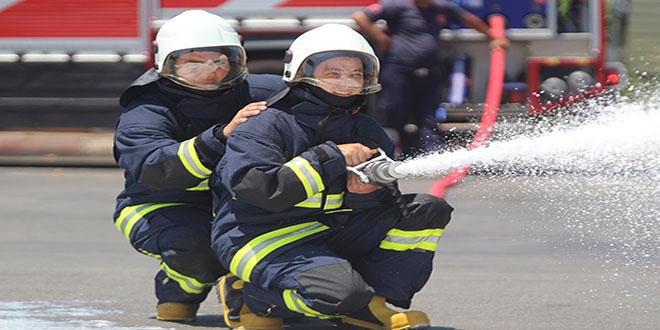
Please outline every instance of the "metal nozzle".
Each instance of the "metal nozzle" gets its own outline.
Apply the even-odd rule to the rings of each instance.
[[[401,162],[391,161],[380,161],[368,164],[364,167],[363,172],[370,180],[372,182],[380,183],[385,184],[390,183],[398,179],[405,178],[405,175],[401,173],[396,171],[396,168],[402,164]]]
[[[399,172],[395,169],[403,163],[394,161],[388,157],[382,149],[379,148],[371,151],[375,154],[379,155],[373,158],[355,166],[346,166],[347,170],[357,175],[362,183],[366,184],[372,182],[382,184],[387,184],[401,178],[404,178],[406,175]]]

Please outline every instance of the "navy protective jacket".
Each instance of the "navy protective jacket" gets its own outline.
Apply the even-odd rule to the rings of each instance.
[[[300,244],[314,237],[314,233],[340,227],[354,209],[375,207],[394,201],[390,189],[381,189],[369,194],[353,194],[346,191],[347,173],[345,160],[337,145],[347,143],[361,143],[371,148],[381,147],[392,158],[395,144],[374,118],[358,112],[359,108],[332,108],[300,86],[293,86],[287,95],[268,109],[233,131],[228,140],[226,152],[209,182],[215,196],[216,214],[212,236],[213,247],[223,263],[233,271],[238,271],[229,265],[239,249],[247,244],[256,244],[254,238],[269,233],[283,237],[283,230],[295,230],[290,239],[280,240],[289,246]],[[271,241],[270,258],[277,255],[277,243]],[[258,269],[249,273],[259,274]]]
[[[151,69],[145,73],[123,92],[119,103],[126,108],[118,120],[114,140],[114,156],[119,166],[125,170],[125,188],[118,196],[114,219],[125,206],[146,203],[186,203],[210,210],[212,200],[207,184],[210,174],[225,151],[225,141],[214,134],[214,130],[219,130],[232,119],[239,110],[249,103],[264,100],[283,85],[281,77],[276,75],[249,75],[247,80],[227,91],[210,93],[195,93],[181,87],[164,78],[160,78],[155,70]]]

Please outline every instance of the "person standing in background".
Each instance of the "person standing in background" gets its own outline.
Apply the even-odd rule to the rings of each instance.
[[[632,0],[607,0],[607,19],[608,53],[608,60],[617,61],[625,60],[624,52],[625,50],[627,39],[627,33],[629,22],[629,16]]]
[[[508,47],[510,41],[505,38],[493,38],[488,25],[477,17],[453,3],[443,0],[391,0],[373,4],[351,15],[362,33],[375,43],[380,53],[382,68],[380,78],[383,90],[378,97],[378,109],[385,117],[385,126],[396,129],[399,135],[403,158],[417,153],[442,149],[444,145],[443,134],[438,130],[435,114],[437,108],[442,100],[440,90],[442,82],[442,73],[440,59],[442,49],[440,33],[450,22],[461,23],[482,33],[490,40],[490,44],[492,48]],[[379,20],[387,21],[387,30],[382,30],[373,23]],[[417,128],[416,132],[410,132],[403,127],[409,123],[414,124]]]

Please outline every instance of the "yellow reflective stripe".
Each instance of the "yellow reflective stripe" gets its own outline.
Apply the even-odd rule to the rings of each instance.
[[[291,169],[297,177],[302,184],[306,192],[307,197],[313,196],[315,194],[325,189],[321,176],[319,174],[311,165],[307,160],[299,156],[282,165]]]
[[[322,204],[323,200],[323,193],[318,193],[295,205],[296,207],[307,208],[320,208]],[[327,196],[325,205],[323,210],[331,210],[340,208],[342,206],[344,193],[343,192],[340,194],[332,194]]]
[[[192,191],[201,191],[208,190],[210,189],[208,185],[208,178],[199,183],[197,186],[188,188],[185,190]]]
[[[303,201],[296,204],[295,205],[296,207],[307,208],[320,208],[322,204],[322,200],[323,196],[322,193],[317,193]]]
[[[115,225],[122,234],[129,240],[129,236],[132,229],[136,222],[138,221],[147,214],[155,210],[165,207],[177,205],[183,205],[183,203],[147,203],[129,206],[122,209],[119,216],[115,221]]]
[[[212,171],[203,165],[201,161],[198,156],[194,146],[194,142],[196,138],[197,137],[184,141],[180,144],[177,153],[180,160],[189,173],[198,178],[203,179],[209,177]]]
[[[326,199],[326,203],[324,207],[324,210],[331,210],[336,209],[341,207],[343,203],[343,198],[344,194],[343,192],[339,194],[329,194]]]
[[[162,259],[161,255],[157,254],[154,254],[146,250],[139,248],[137,250],[142,253],[148,256],[153,257],[160,260]]]
[[[303,302],[299,297],[296,290],[285,289],[287,290],[283,290],[283,297],[286,307],[290,310],[304,315],[308,317],[312,317],[322,319],[327,319],[331,317],[331,316],[323,314],[319,312],[312,309]]]
[[[344,208],[346,209],[341,209],[329,210],[324,214],[332,214],[348,212],[352,212],[354,210],[350,208]]]
[[[177,282],[179,285],[185,292],[193,294],[199,294],[203,292],[206,287],[210,287],[216,284],[215,282],[211,283],[202,283],[198,281],[194,278],[186,276],[177,272],[168,266],[165,262],[161,262],[160,268],[165,271],[165,272],[169,278]]]
[[[318,222],[312,221],[278,229],[259,236],[250,241],[240,249],[237,252],[232,259],[230,265],[230,270],[246,282],[250,282],[250,275],[256,264],[273,251],[294,241],[299,240],[329,228],[329,227]]]
[[[381,240],[380,248],[390,250],[401,251],[417,249],[432,251],[436,250],[438,242],[443,232],[443,229],[428,229],[416,231],[405,231],[396,228],[389,230],[386,237],[382,242]]]

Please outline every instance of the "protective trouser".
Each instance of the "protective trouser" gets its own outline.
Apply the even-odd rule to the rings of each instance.
[[[115,221],[116,227],[122,232],[134,248],[140,252],[161,260],[160,270],[155,277],[155,289],[159,304],[166,302],[201,303],[206,297],[219,278],[227,273],[226,269],[222,266],[210,246],[210,235],[212,216],[210,212],[190,205],[169,203],[171,204],[143,204],[125,207]]]
[[[383,86],[383,93],[378,94],[378,109],[383,112],[386,118],[386,126],[396,129],[399,134],[401,150],[404,155],[413,155],[417,152],[438,150],[444,147],[444,136],[437,126],[436,110],[442,101],[440,91],[441,77],[436,68],[427,69],[423,68],[416,71],[409,68],[392,64],[386,64],[381,71],[379,81]],[[403,127],[409,123],[416,124],[417,132],[406,131]]]
[[[309,317],[326,318],[347,314],[365,307],[374,295],[382,296],[397,307],[408,308],[414,294],[422,288],[430,276],[433,256],[439,239],[450,218],[453,208],[441,199],[426,194],[404,195],[405,204],[411,214],[402,220],[400,209],[395,205],[355,212],[341,226],[322,233],[313,241],[280,249],[288,249],[272,259],[262,259],[267,265],[252,283],[245,283],[243,291],[246,304],[256,315],[287,318],[305,316]]]

